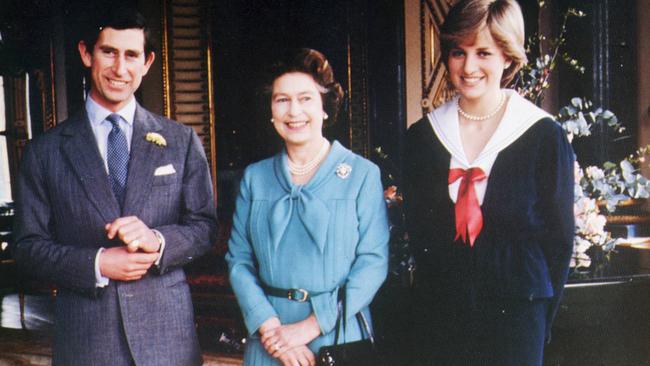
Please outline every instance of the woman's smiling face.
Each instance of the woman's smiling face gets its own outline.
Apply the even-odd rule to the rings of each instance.
[[[500,89],[503,72],[510,64],[500,47],[495,42],[488,28],[484,27],[475,37],[469,37],[450,51],[447,63],[452,84],[462,97],[469,100],[479,100],[486,96],[495,95]]]
[[[279,76],[273,83],[271,101],[271,109],[274,127],[286,145],[303,145],[320,140],[322,136],[322,128],[324,115],[323,104],[320,87],[310,75],[300,72],[291,72]]]

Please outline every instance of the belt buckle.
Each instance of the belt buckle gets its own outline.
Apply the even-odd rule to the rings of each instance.
[[[291,289],[289,290],[287,295],[288,299],[299,302],[305,302],[307,301],[309,297],[309,293],[308,291],[304,289],[299,288],[297,289]]]

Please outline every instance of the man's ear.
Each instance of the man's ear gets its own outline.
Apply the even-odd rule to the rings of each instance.
[[[92,64],[92,50],[88,50],[86,45],[84,41],[79,41],[78,46],[78,48],[82,62],[86,67],[90,68]]]
[[[144,74],[142,75],[146,75],[148,71],[155,59],[155,54],[154,52],[150,52],[146,58],[145,61],[145,67]]]

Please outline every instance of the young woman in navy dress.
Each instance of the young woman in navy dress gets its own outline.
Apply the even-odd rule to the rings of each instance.
[[[504,88],[525,62],[523,16],[515,0],[460,0],[450,11],[441,29],[442,56],[457,94],[454,98],[411,126],[407,132],[405,175],[405,199],[409,231],[417,261],[413,305],[413,344],[418,348],[413,364],[430,365],[541,365],[545,340],[549,338],[550,330],[567,277],[574,236],[573,201],[573,174],[574,154],[561,127],[546,113],[511,90]]]

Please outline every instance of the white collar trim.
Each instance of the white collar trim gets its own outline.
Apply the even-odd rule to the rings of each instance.
[[[470,164],[465,154],[460,137],[457,107],[457,96],[428,114],[427,116],[435,134],[446,149],[465,169],[472,167],[482,167],[488,175],[497,154],[515,141],[533,125],[542,118],[550,117],[552,116],[525,99],[513,90],[509,89],[503,89],[509,98],[504,115],[493,135],[476,159]]]

